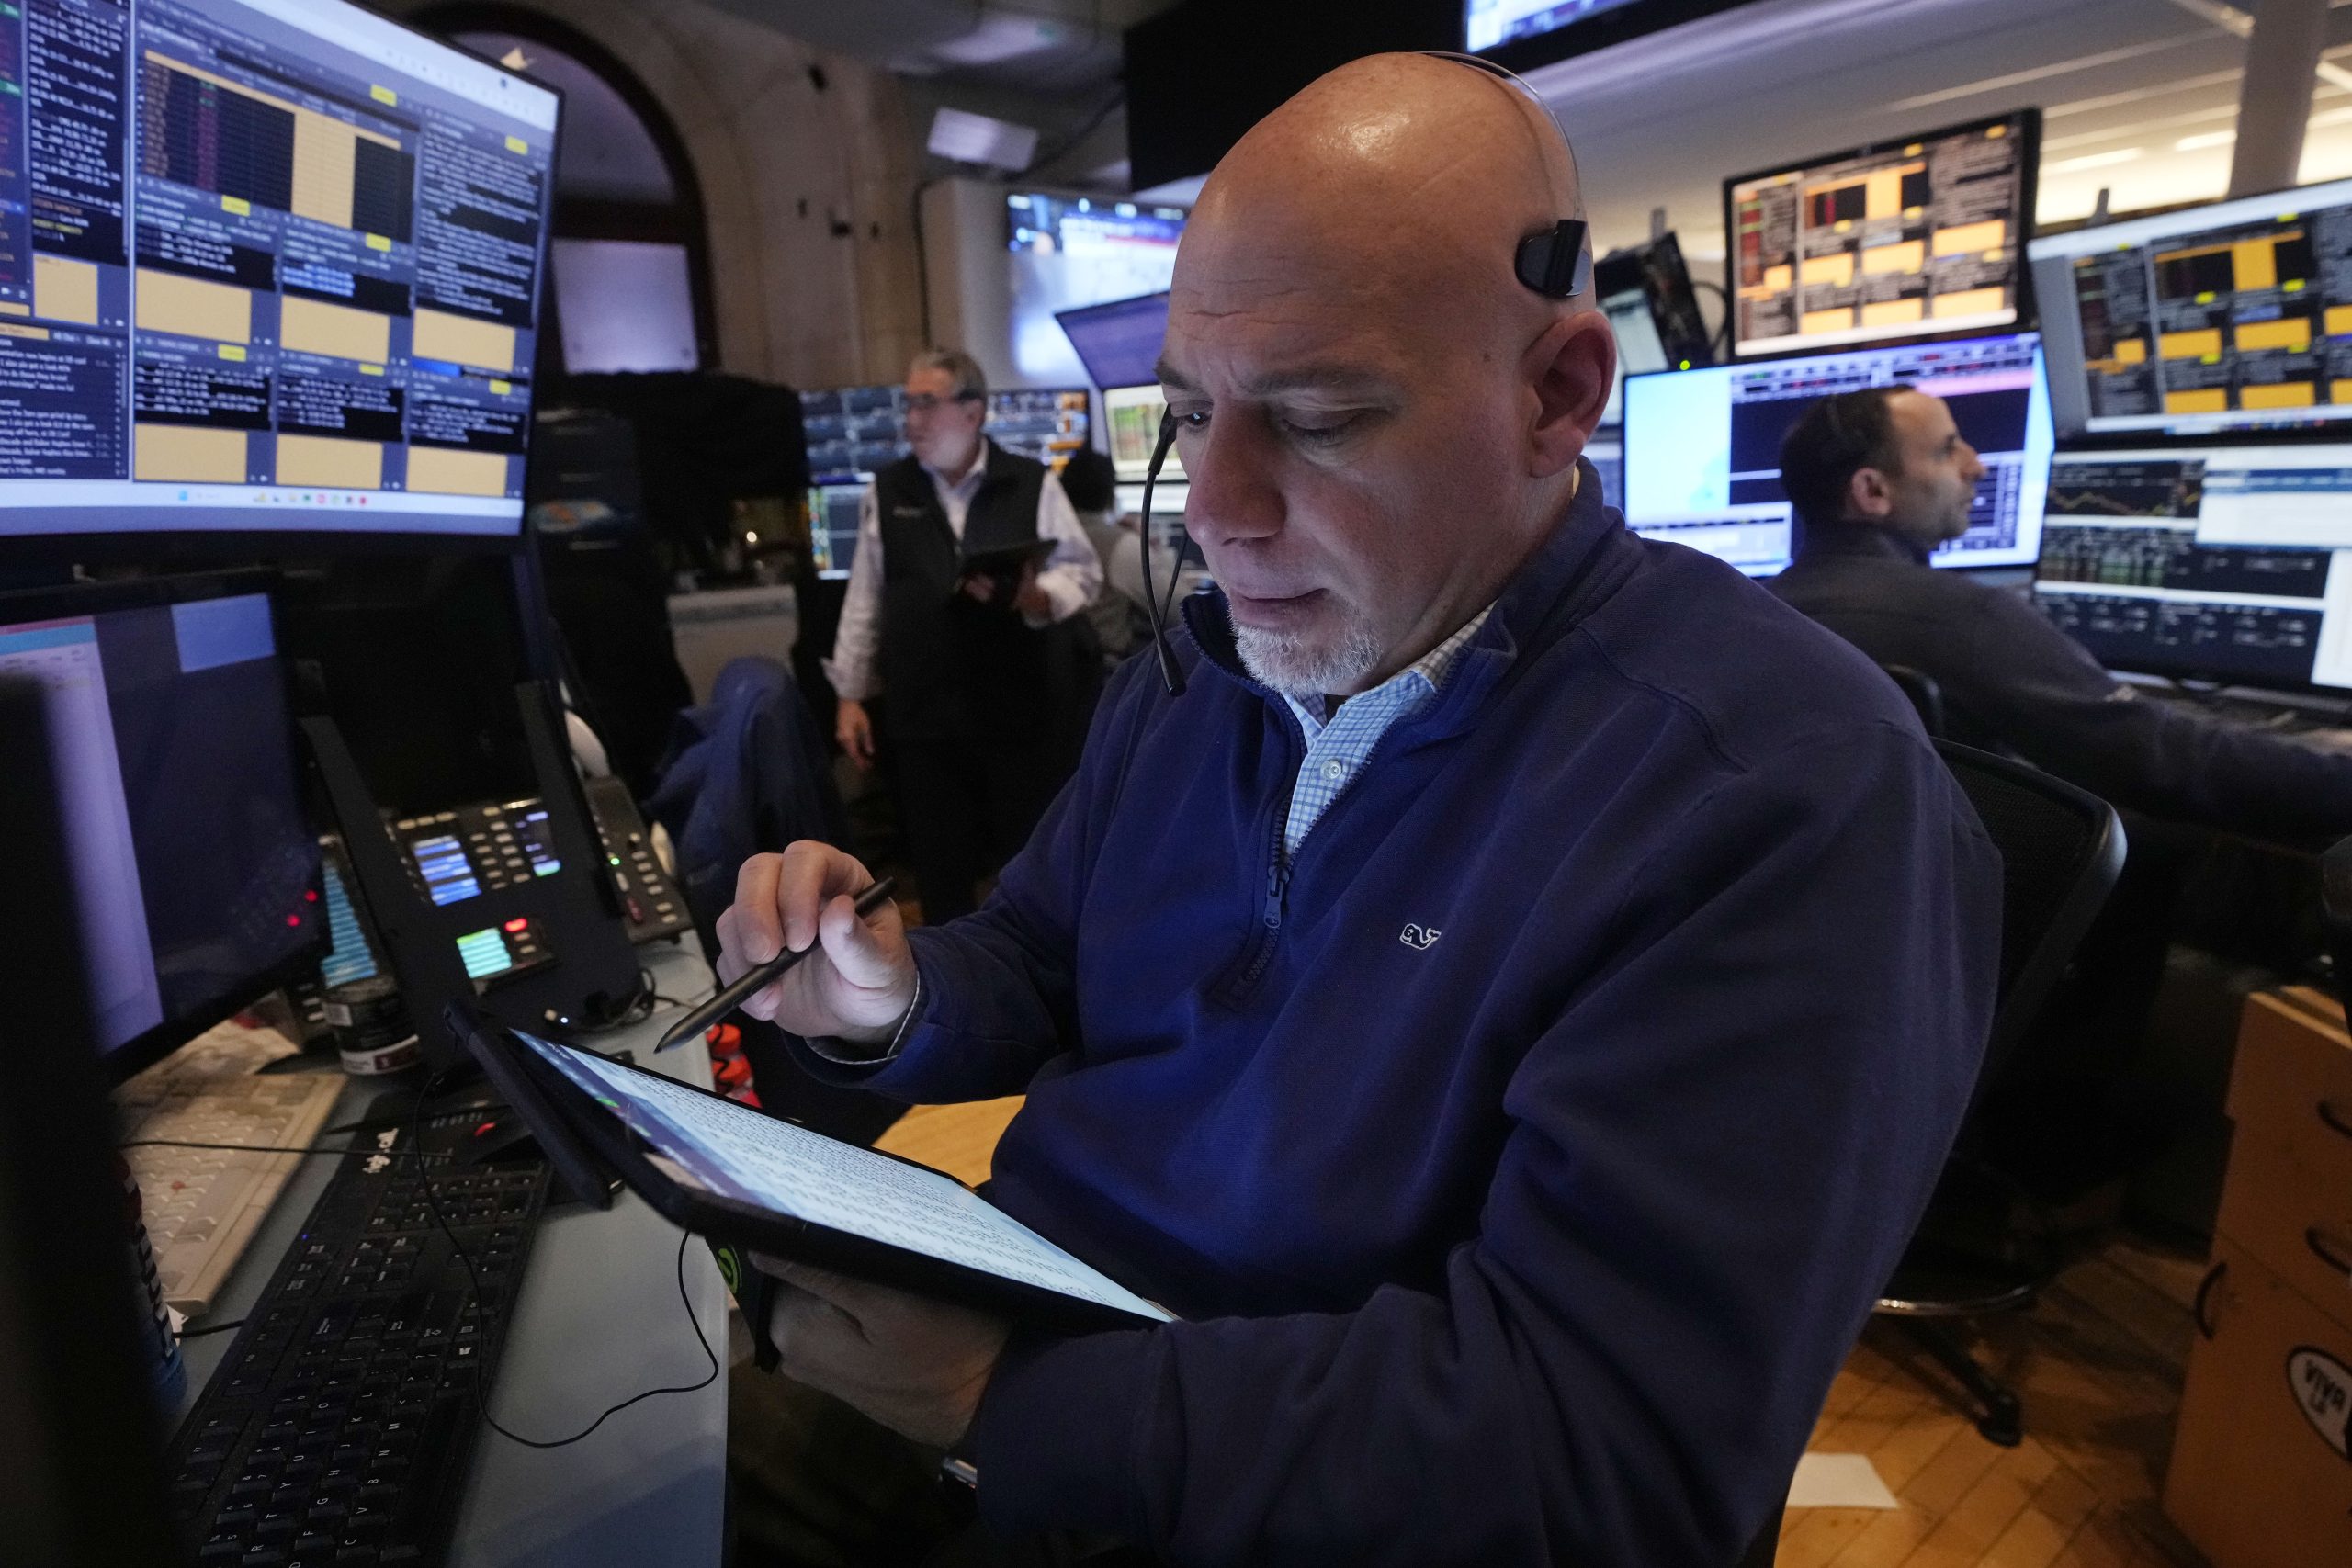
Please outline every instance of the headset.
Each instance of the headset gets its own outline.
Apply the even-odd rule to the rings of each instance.
[[[1584,293],[1589,285],[1593,265],[1587,221],[1562,216],[1550,228],[1521,237],[1514,253],[1514,275],[1523,286],[1547,299],[1566,301]],[[1167,626],[1182,570],[1182,546],[1171,564],[1165,598],[1156,592],[1151,562],[1152,492],[1178,431],[1173,413],[1164,412],[1143,487],[1141,550],[1146,604],[1161,682],[1170,698],[1182,696],[1187,685],[1169,639]],[[1550,121],[1575,173],[1574,149],[1547,104],[1522,77],[1492,61],[1464,52],[1429,51],[1423,56],[1454,62],[1492,76],[1526,96]]]

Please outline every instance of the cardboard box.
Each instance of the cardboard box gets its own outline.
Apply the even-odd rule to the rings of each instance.
[[[2352,1325],[2352,1036],[2346,1033],[2340,1007],[2316,991],[2297,987],[2247,998],[2227,1103],[2234,1127],[2228,1173],[2217,1224],[2219,1232],[2343,1325]]]
[[[2352,1563],[2352,1328],[2330,1316],[2225,1235],[2217,1239],[2214,1261],[2220,1271],[2200,1296],[2200,1337],[2192,1348],[2175,1450],[2165,1489],[2165,1510],[2217,1568],[2309,1568]]]

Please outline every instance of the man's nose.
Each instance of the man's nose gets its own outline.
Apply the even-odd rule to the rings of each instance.
[[[1268,444],[1237,417],[1212,421],[1204,434],[1186,444],[1182,455],[1189,485],[1185,513],[1187,531],[1205,547],[1233,545],[1268,536],[1281,528],[1284,508],[1269,463]]]

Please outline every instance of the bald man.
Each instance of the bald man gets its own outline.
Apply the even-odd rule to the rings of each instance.
[[[866,869],[816,844],[747,863],[723,931],[727,975],[786,947],[820,949],[754,1006],[803,1037],[813,1071],[916,1101],[1028,1094],[995,1155],[992,1201],[1182,1320],[1069,1339],[797,1266],[773,1323],[791,1373],[974,1465],[980,1518],[1002,1538],[1051,1529],[1114,1538],[1171,1562],[1731,1565],[1780,1499],[1830,1381],[1920,1214],[1967,1099],[1991,1006],[1998,932],[1998,861],[1898,694],[1857,653],[1708,557],[1629,535],[1580,457],[1609,397],[1614,346],[1589,299],[1552,299],[1514,275],[1517,248],[1578,210],[1571,163],[1548,119],[1507,82],[1441,58],[1374,57],[1319,80],[1253,130],[1213,172],[1179,253],[1162,370],[1191,491],[1187,520],[1221,591],[1189,602],[1176,652],[1188,689],[1171,699],[1149,659],[1129,661],[1103,703],[1080,772],[977,916],[916,932],[851,910]]]

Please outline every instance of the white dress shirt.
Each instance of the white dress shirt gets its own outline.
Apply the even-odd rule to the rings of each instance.
[[[869,483],[862,502],[859,533],[831,658],[824,662],[825,672],[839,698],[862,702],[882,694],[877,668],[884,567],[878,505],[875,486]],[[1050,604],[1045,617],[1023,616],[1034,628],[1057,623],[1083,611],[1101,590],[1103,569],[1057,477],[1048,472],[1041,489],[1036,523],[1037,536],[1057,546],[1035,580]],[[969,505],[985,476],[989,443],[984,439],[970,468],[953,481],[939,470],[923,464],[954,536],[962,540]]]

